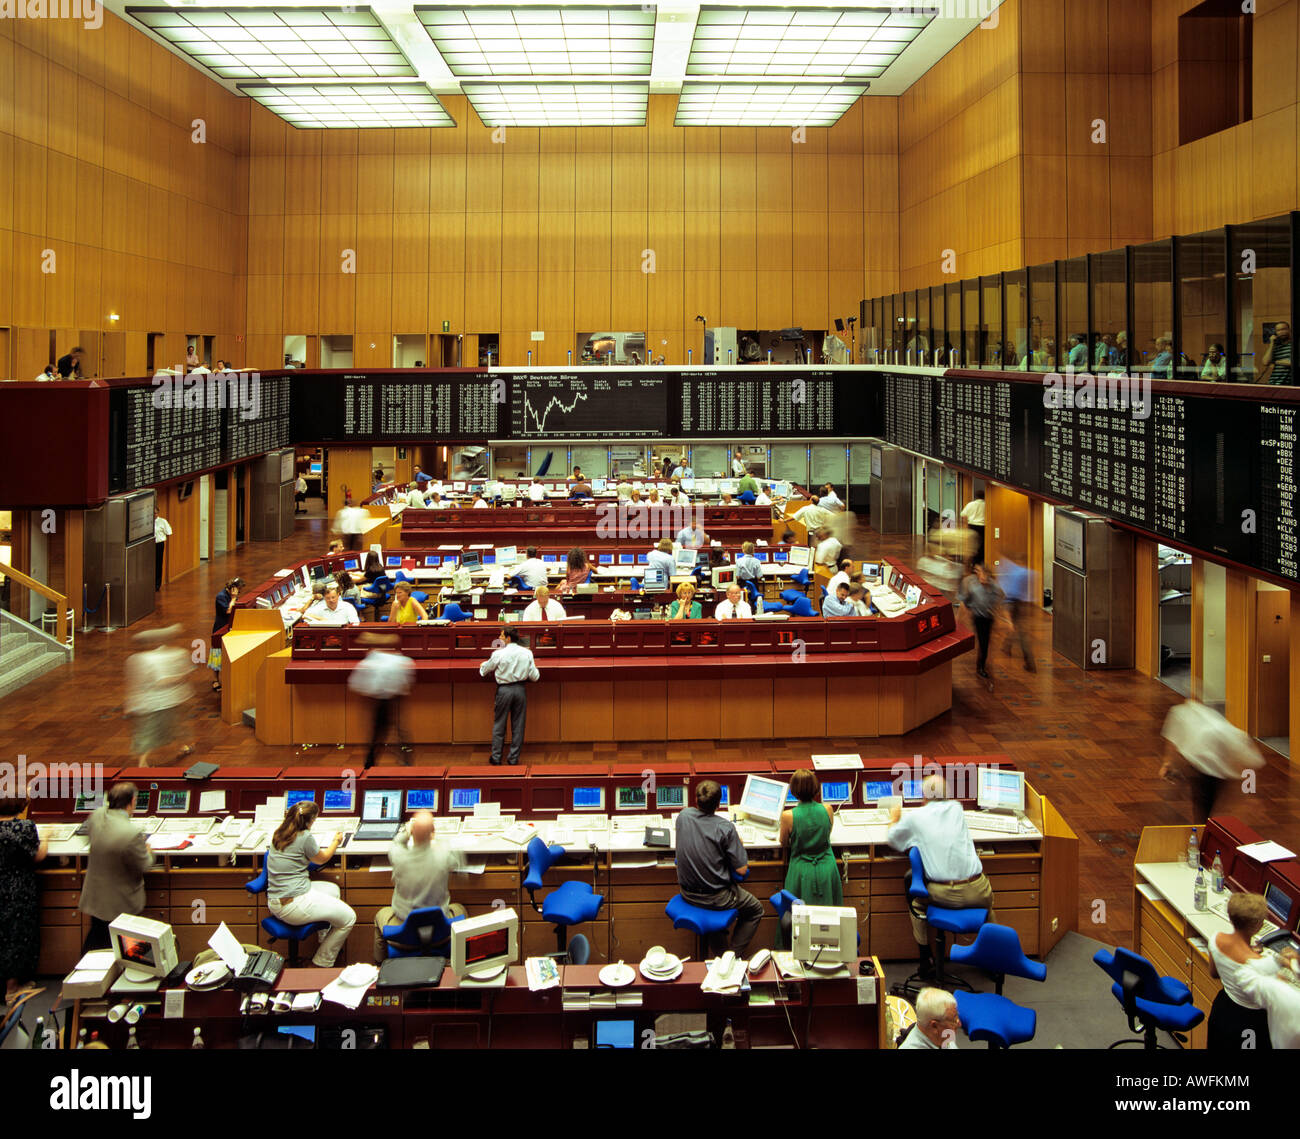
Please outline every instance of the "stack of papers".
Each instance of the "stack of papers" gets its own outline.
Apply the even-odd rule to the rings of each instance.
[[[338,978],[325,987],[320,994],[322,998],[354,1010],[358,1008],[367,990],[374,984],[378,977],[378,970],[374,965],[356,964],[344,969]]]
[[[553,958],[545,957],[530,957],[525,960],[525,971],[530,991],[537,991],[560,986],[561,980],[559,967]]]

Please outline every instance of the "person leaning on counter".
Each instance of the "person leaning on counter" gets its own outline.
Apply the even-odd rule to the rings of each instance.
[[[549,587],[544,584],[538,586],[534,594],[534,600],[524,609],[521,620],[525,622],[557,621],[566,619],[566,613],[562,605],[557,601],[551,599]]]
[[[323,599],[310,606],[304,614],[304,619],[308,624],[330,626],[356,625],[360,623],[356,609],[348,602],[342,600],[338,582],[332,581],[326,585]]]
[[[419,601],[412,597],[412,584],[408,582],[399,582],[394,587],[393,599],[390,609],[390,624],[414,624],[419,621],[427,619],[427,612]]]
[[[892,806],[886,840],[896,850],[904,852],[914,846],[919,848],[933,905],[943,908],[988,908],[987,922],[996,923],[993,892],[974,847],[960,801],[945,798],[946,792],[944,776],[936,773],[925,777],[922,786],[924,803],[903,818],[900,805]],[[918,947],[921,976],[932,975],[934,967],[932,933],[924,917],[918,917],[909,910],[909,917]]]
[[[520,635],[515,628],[507,626],[501,632],[502,643],[480,667],[480,676],[494,678],[498,685],[494,705],[494,719],[490,762],[494,765],[501,765],[507,718],[511,727],[511,746],[509,764],[517,766],[524,736],[526,716],[526,682],[539,680],[540,676],[531,651],[519,643]]]
[[[78,909],[90,917],[90,929],[83,945],[83,952],[112,946],[108,925],[122,914],[138,915],[143,912],[146,899],[144,875],[155,863],[143,831],[130,821],[136,806],[137,788],[132,782],[113,784],[106,794],[104,803],[88,817],[89,849]]]
[[[846,581],[840,581],[836,586],[833,594],[828,594],[822,601],[821,613],[823,617],[846,617],[859,615],[858,608],[850,598],[850,584]]]
[[[528,546],[526,552],[526,560],[514,567],[514,575],[520,579],[525,589],[536,590],[538,586],[546,584],[547,580],[547,567],[538,555],[538,548],[534,546]]]

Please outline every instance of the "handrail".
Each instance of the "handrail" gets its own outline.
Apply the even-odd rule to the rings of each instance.
[[[0,562],[0,574],[13,578],[21,585],[36,592],[47,600],[56,603],[56,636],[60,645],[66,645],[68,629],[67,620],[67,597],[4,562]]]

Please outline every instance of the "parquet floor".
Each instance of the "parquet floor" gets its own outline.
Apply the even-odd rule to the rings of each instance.
[[[525,745],[525,761],[534,764],[616,759],[641,764],[699,759],[802,758],[814,752],[849,750],[868,756],[1005,753],[1023,765],[1033,785],[1052,799],[1080,838],[1080,930],[1104,941],[1127,944],[1132,928],[1132,861],[1142,826],[1191,822],[1188,789],[1158,779],[1163,715],[1180,697],[1163,685],[1133,672],[1085,673],[1050,652],[1051,618],[1040,612],[1031,617],[1038,673],[1031,674],[1004,652],[999,628],[991,658],[996,686],[991,694],[974,675],[973,653],[956,663],[952,711],[907,736],[881,739],[784,739],[761,743],[676,742],[657,745]],[[155,614],[132,630],[78,635],[76,661],[0,702],[0,759],[13,763],[21,752],[31,761],[122,762],[130,758],[130,729],[122,714],[123,670],[134,630],[177,623],[206,650],[214,597],[226,579],[237,574],[252,582],[263,581],[288,562],[324,549],[327,523],[323,517],[299,518],[295,536],[281,544],[253,543],[216,558],[161,591]],[[361,762],[360,754],[259,745],[249,728],[222,724],[206,669],[196,667],[194,697],[188,706],[188,731],[201,758],[226,765]],[[1221,800],[1220,811],[1236,814],[1261,833],[1300,851],[1300,795],[1284,760],[1272,757],[1260,778],[1258,794],[1243,796],[1236,788]],[[482,746],[428,746],[417,749],[417,762],[487,762]],[[869,534],[855,552],[915,557],[914,539]],[[1096,899],[1105,901],[1105,923],[1092,922]]]

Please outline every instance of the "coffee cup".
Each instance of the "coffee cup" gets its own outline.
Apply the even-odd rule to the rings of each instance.
[[[110,1023],[115,1023],[123,1018],[131,1007],[129,1003],[123,1002],[108,1009],[107,1018]]]
[[[645,959],[647,965],[652,971],[661,969],[665,966],[667,959],[667,953],[663,946],[652,946],[647,950]]]

